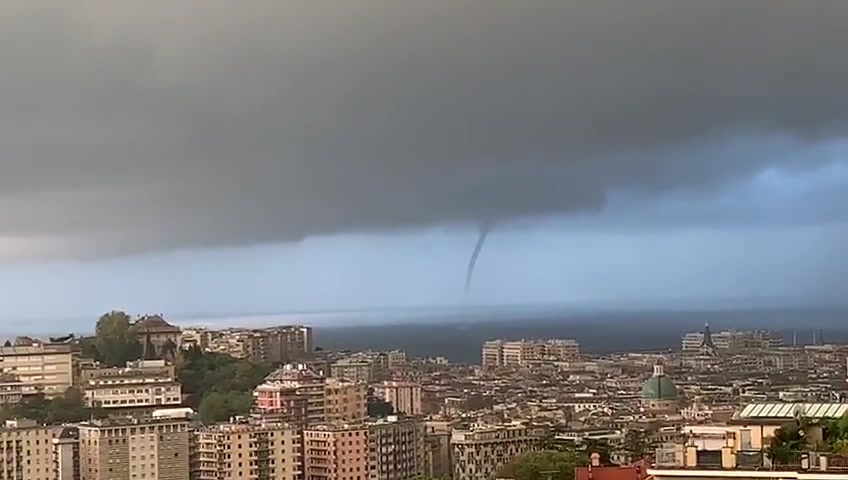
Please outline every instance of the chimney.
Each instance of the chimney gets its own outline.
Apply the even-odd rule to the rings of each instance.
[[[600,465],[600,454],[596,452],[591,454],[590,459],[592,468],[593,467],[599,467]]]

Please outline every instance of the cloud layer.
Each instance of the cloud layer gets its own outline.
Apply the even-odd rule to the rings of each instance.
[[[107,255],[184,247],[231,245],[297,239],[311,235],[461,222],[484,222],[600,208],[610,191],[710,190],[724,183],[750,178],[768,168],[807,169],[839,158],[785,154],[844,136],[848,122],[848,63],[842,60],[848,40],[848,1],[836,1],[538,0],[528,3],[509,0],[347,1],[311,2],[274,0],[239,3],[211,0],[202,2],[11,2],[0,7],[0,237],[20,254]]]

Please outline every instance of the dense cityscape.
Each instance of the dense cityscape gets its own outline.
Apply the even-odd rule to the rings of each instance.
[[[848,0],[651,0],[163,1],[0,1],[0,473],[0,480],[848,480],[848,257],[844,253],[848,232]]]
[[[827,344],[819,331],[811,344],[797,345],[768,330],[712,332],[709,326],[681,337],[679,348],[657,352],[588,354],[572,339],[492,339],[479,346],[478,364],[456,364],[443,357],[412,358],[403,351],[330,351],[315,346],[311,326],[291,325],[257,329],[180,328],[158,315],[136,317],[113,311],[99,318],[94,337],[17,338],[1,347],[4,463],[1,478],[34,479],[182,479],[397,480],[436,478],[460,480],[517,479],[586,479],[598,475],[611,479],[716,478],[717,472],[758,470],[768,478],[800,478],[809,470],[828,472],[843,464],[840,454],[848,452],[848,403],[841,403],[848,388],[848,346]]]

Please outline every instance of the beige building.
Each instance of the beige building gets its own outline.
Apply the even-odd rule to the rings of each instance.
[[[485,341],[482,347],[482,366],[492,368],[504,365],[503,354],[503,341],[499,340]]]
[[[73,385],[74,376],[75,358],[71,343],[44,343],[37,341],[24,345],[6,346],[0,347],[0,368],[3,374],[11,375],[17,378],[25,392],[27,387],[34,388],[43,393],[48,397],[63,395],[67,389]],[[18,395],[13,391],[17,388],[16,385],[11,393],[12,397]]]
[[[335,422],[354,423],[363,421],[367,416],[367,385],[363,383],[358,383],[341,380],[333,378],[328,378],[325,383],[325,421],[331,423]]]
[[[301,434],[295,427],[284,423],[252,422],[220,424],[197,429],[192,432],[190,475],[191,480],[245,479],[260,479],[301,480],[303,473],[302,456],[303,452]]]
[[[528,366],[543,363],[562,363],[576,361],[580,356],[579,344],[573,339],[543,339],[539,340],[520,340],[516,341],[496,340],[483,342],[481,353],[483,367],[492,368],[510,366]]]
[[[453,430],[451,440],[453,471],[453,480],[489,480],[497,475],[499,471],[516,457],[537,448],[538,443],[544,434],[544,430],[518,424],[479,427],[468,430]]]
[[[416,478],[426,474],[428,470],[427,465],[428,458],[424,438],[425,427],[422,420],[416,419],[391,416],[368,424],[368,462],[369,480],[404,480]]]
[[[375,369],[373,360],[362,358],[345,358],[332,363],[330,367],[331,377],[343,379],[350,381],[367,383],[372,381],[375,377],[374,372]]]
[[[146,409],[176,407],[182,403],[181,384],[176,381],[175,366],[167,364],[165,360],[140,360],[133,362],[128,362],[126,367],[83,369],[81,375],[81,383],[80,387],[89,406],[99,406],[106,409]]]
[[[79,432],[78,427],[62,427],[52,439],[52,451],[54,480],[79,480],[81,475],[80,466],[80,455]]]
[[[213,337],[213,332],[204,327],[192,327],[190,328],[182,329],[180,337],[180,349],[187,350],[193,348],[198,348],[203,351],[205,351],[209,348],[211,340]]]
[[[773,463],[767,451],[773,437],[778,429],[801,418],[807,419],[811,424],[805,431],[806,443],[810,445],[822,444],[822,429],[817,424],[842,417],[848,413],[848,404],[842,403],[753,403],[741,407],[725,425],[688,425],[680,427],[686,438],[662,445],[656,450],[654,467],[647,472],[658,479],[708,479],[731,478],[746,479],[750,478],[782,480],[826,480],[845,477],[844,456],[812,451],[786,463]]]
[[[716,350],[729,351],[768,350],[783,346],[783,340],[782,336],[774,332],[763,330],[744,331],[732,330],[727,330],[708,334]],[[687,333],[681,338],[681,350],[689,352],[697,352],[703,344],[708,331],[708,326],[705,326],[704,331]]]
[[[189,420],[185,418],[163,416],[156,418],[143,419],[131,418],[100,420],[79,424],[81,480],[128,480],[145,479],[168,480],[184,480],[189,478],[189,453],[190,435]]]
[[[228,329],[209,335],[207,350],[222,353],[226,353],[239,358],[247,358],[254,362],[269,363],[283,363],[297,361],[304,361],[311,358],[314,350],[312,327],[297,325],[287,325],[261,329]]]
[[[385,381],[375,387],[375,394],[393,406],[395,413],[413,416],[422,414],[422,410],[421,393],[422,389],[420,384],[411,382]]]
[[[449,478],[452,472],[451,467],[451,434],[452,430],[449,422],[443,421],[426,421],[424,425],[424,439],[426,446],[426,459],[425,464],[426,468],[425,475],[431,478]]]
[[[368,480],[369,476],[368,463],[369,450],[368,437],[368,427],[364,425],[356,425],[337,424],[311,427],[303,431],[304,469],[304,480]]]
[[[388,361],[388,365],[389,369],[398,367],[407,364],[407,356],[406,351],[402,350],[393,350],[388,352],[387,351]]]
[[[0,478],[5,479],[36,480],[54,480],[53,455],[52,441],[58,430],[54,428],[40,426],[30,420],[8,420],[0,430],[0,458],[2,462],[0,469]]]
[[[16,375],[5,373],[0,375],[0,404],[5,405],[17,404],[26,397],[41,393],[41,388],[35,385],[23,383]]]

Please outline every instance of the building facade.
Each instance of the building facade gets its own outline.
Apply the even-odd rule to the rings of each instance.
[[[306,428],[303,433],[304,469],[304,480],[365,480],[369,479],[368,460],[369,455],[368,428],[364,424],[356,425],[336,424]]]
[[[426,447],[426,459],[425,463],[426,469],[425,475],[432,478],[446,478],[450,477],[452,472],[451,465],[451,438],[452,430],[449,422],[445,421],[426,421],[424,425],[424,439]]]
[[[422,407],[421,396],[422,388],[420,384],[412,382],[385,381],[375,387],[375,394],[391,405],[396,413],[413,416],[422,414]]]
[[[57,429],[38,425],[32,420],[8,420],[0,430],[0,459],[3,459],[0,471],[0,478],[20,480],[54,480],[56,472],[54,470],[52,440],[58,434]]]
[[[404,480],[411,479],[425,475],[428,469],[426,463],[428,459],[424,439],[425,428],[422,420],[409,418],[400,418],[395,416],[368,423],[368,480]]]
[[[704,331],[688,333],[681,338],[681,350],[688,352],[698,352],[705,343],[705,339],[708,335],[716,350],[724,351],[769,350],[783,346],[783,338],[778,334],[774,332],[763,330],[746,331],[728,330],[717,332],[709,332],[709,326],[705,326]]]
[[[53,447],[52,451],[54,480],[80,480],[81,474],[79,432],[78,427],[62,427],[57,435],[52,438],[52,443]]]
[[[336,378],[342,379],[350,381],[368,383],[375,379],[373,360],[368,359],[358,358],[345,358],[332,363],[330,367],[330,376]]]
[[[81,387],[88,405],[112,410],[125,409],[165,408],[179,406],[182,401],[181,385],[176,379],[175,368],[164,360],[141,360],[133,362],[128,362],[126,367],[83,369],[81,375]]]
[[[181,337],[181,332],[180,328],[167,322],[161,315],[150,315],[139,318],[132,326],[132,331],[136,339],[143,348],[143,354],[145,359],[151,359],[162,358],[173,359],[180,347]]]
[[[324,377],[302,364],[288,364],[267,377],[264,383],[255,388],[253,394],[256,409],[263,414],[272,415],[281,420],[298,425],[307,426],[339,421],[352,423],[364,420],[367,416],[367,388],[366,384]]]
[[[211,425],[192,431],[190,471],[192,480],[246,479],[265,480],[299,480],[303,478],[302,451],[302,439],[299,430],[288,424],[261,421]]]
[[[536,448],[544,430],[516,424],[473,428],[469,430],[453,430],[451,440],[451,456],[453,467],[453,480],[489,480],[497,475],[499,471],[517,457]]]
[[[330,378],[325,380],[325,418],[326,422],[333,422],[356,423],[365,420],[367,416],[367,385],[363,383],[350,382],[333,378]]]
[[[494,340],[484,342],[481,350],[482,366],[489,368],[526,366],[543,363],[559,363],[577,361],[580,357],[579,343],[574,340],[570,339],[541,339],[537,340],[520,340],[516,341]]]
[[[185,418],[164,417],[143,419],[133,418],[116,418],[86,422],[79,425],[81,480],[134,480],[143,478],[162,480],[184,480],[189,478],[190,432],[189,420]]]
[[[24,398],[43,393],[39,385],[27,384],[22,381],[15,375],[4,373],[0,375],[0,405],[10,405],[20,403]]]
[[[314,352],[312,328],[308,326],[296,325],[288,325],[259,329],[228,329],[209,335],[207,350],[231,355],[238,358],[246,358],[254,362],[274,364],[292,362],[303,362],[311,358]]]
[[[24,391],[29,388],[34,388],[48,397],[54,397],[62,395],[74,384],[75,356],[70,343],[45,343],[34,341],[28,344],[0,347],[0,368],[3,374],[15,377]],[[15,385],[10,395],[17,396],[14,390],[19,388]]]

